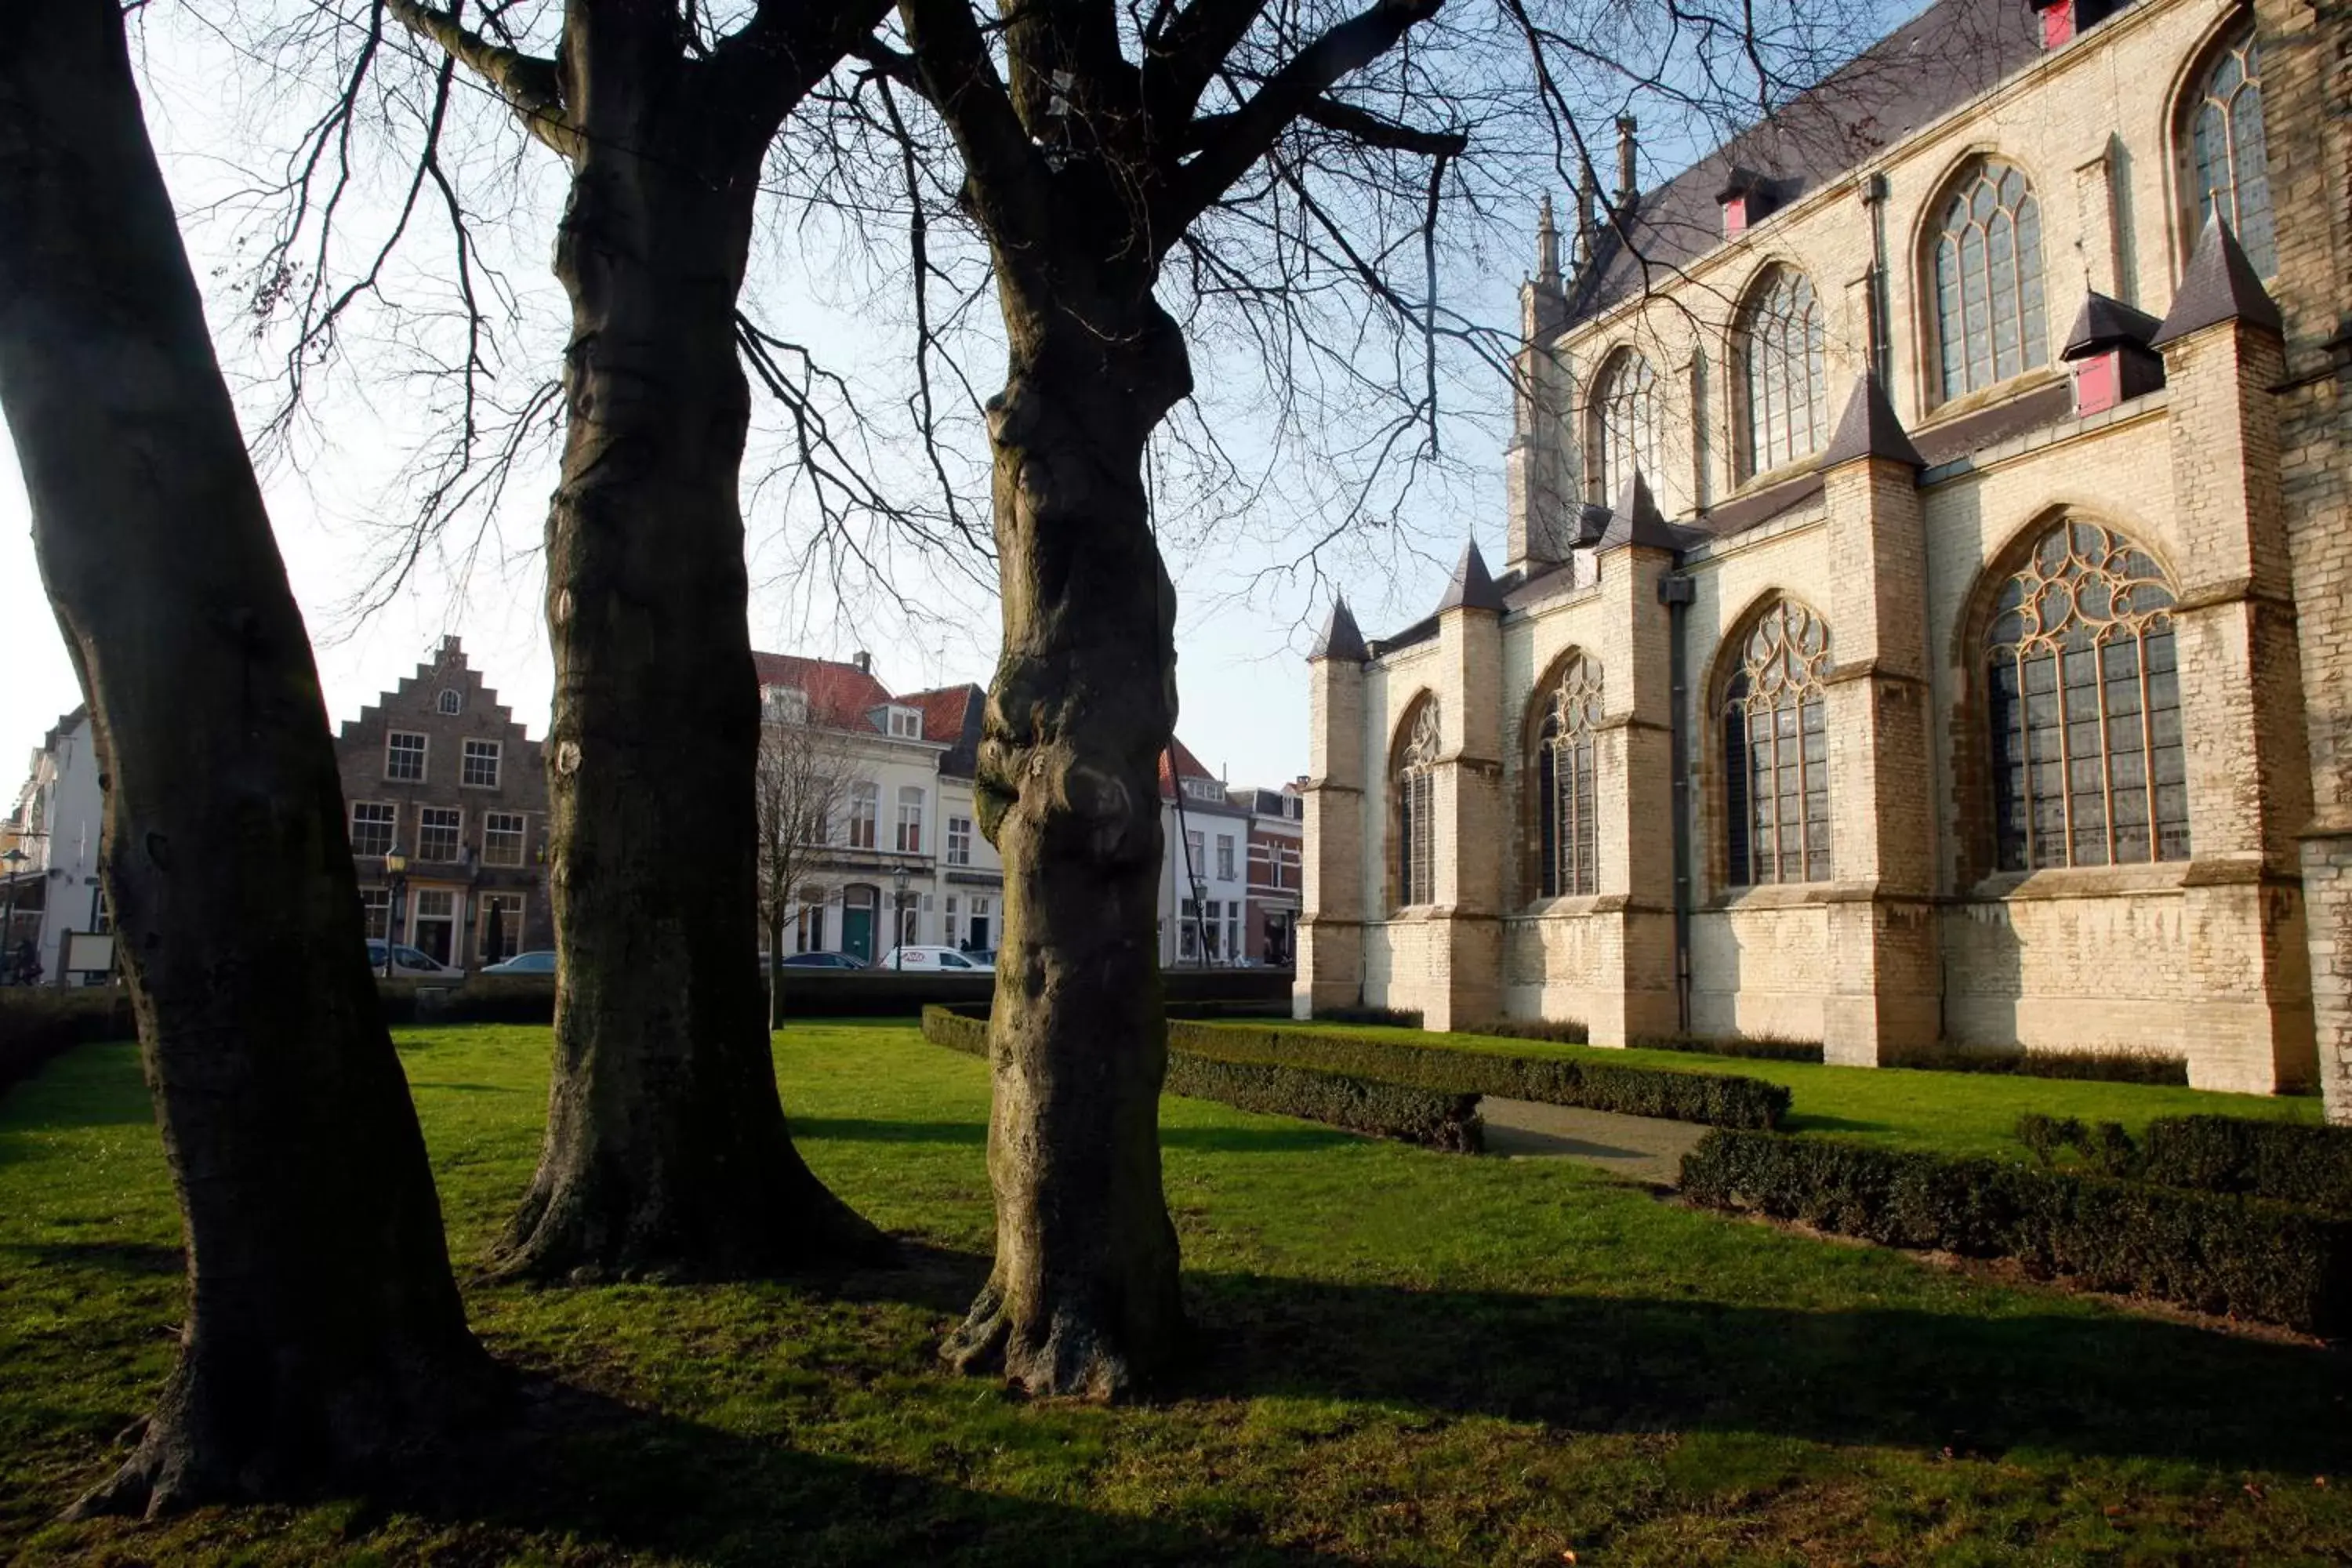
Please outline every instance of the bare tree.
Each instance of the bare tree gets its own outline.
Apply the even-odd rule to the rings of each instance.
[[[753,785],[761,725],[749,639],[740,469],[751,403],[743,355],[772,374],[778,344],[752,330],[738,308],[766,152],[786,115],[887,13],[882,0],[758,0],[724,33],[690,0],[566,0],[547,56],[508,44],[516,20],[493,8],[478,31],[415,0],[381,0],[386,13],[499,95],[529,132],[571,167],[554,268],[572,302],[562,475],[547,524],[547,615],[558,675],[549,755],[555,914],[561,962],[550,1120],[537,1175],[502,1247],[508,1269],[549,1278],[603,1272],[710,1274],[761,1270],[877,1238],[813,1177],[791,1145],[775,1086],[754,961],[758,875]]]
[[[921,208],[926,142],[892,95],[919,97],[954,148],[957,214],[986,247],[1010,363],[987,411],[1004,640],[978,761],[982,822],[1005,860],[1007,918],[991,1038],[995,1077],[989,1156],[999,1220],[995,1268],[947,1353],[1038,1391],[1115,1396],[1164,1369],[1182,1337],[1177,1243],[1161,1193],[1155,1121],[1166,1049],[1152,936],[1160,831],[1154,770],[1175,721],[1173,594],[1157,543],[1150,464],[1155,435],[1195,391],[1188,336],[1235,339],[1280,389],[1269,409],[1283,423],[1345,408],[1375,474],[1437,460],[1442,340],[1503,367],[1516,343],[1443,308],[1438,287],[1440,235],[1543,168],[1589,178],[1591,161],[1580,127],[1611,99],[1641,88],[1720,107],[1736,94],[1765,111],[1785,96],[1762,6],[1469,0],[1031,0],[989,8],[971,0],[898,0],[898,37],[860,46],[871,76],[863,121],[900,155],[906,205]],[[919,272],[938,240],[919,228],[914,259]],[[1635,210],[1625,201],[1612,218],[1626,236]]]
[[[467,1329],[424,1145],[370,975],[335,760],[310,647],[272,534],[145,128],[115,0],[33,0],[0,64],[0,397],[28,489],[43,577],[92,713],[103,763],[107,881],[170,1165],[186,1221],[190,1300],[179,1361],[130,1459],[82,1510],[159,1513],[208,1501],[290,1497],[321,1482],[368,1479],[386,1459],[434,1442],[490,1393],[492,1367]]]
[[[815,722],[803,698],[798,711],[772,711],[763,724],[755,777],[760,876],[760,910],[768,944],[770,1028],[781,1027],[784,974],[784,934],[799,912],[803,879],[824,857],[831,823],[857,772],[838,732]]]

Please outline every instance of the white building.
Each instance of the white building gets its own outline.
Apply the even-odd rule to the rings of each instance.
[[[1160,759],[1160,782],[1162,803],[1163,850],[1159,898],[1160,958],[1162,967],[1230,963],[1245,954],[1251,808],[1233,803],[1223,782],[1209,772],[1179,739]]]
[[[0,837],[26,858],[0,890],[0,910],[5,910],[12,892],[17,915],[7,935],[11,945],[29,935],[36,941],[45,984],[79,984],[103,976],[66,975],[61,964],[68,932],[109,932],[112,925],[100,881],[103,802],[93,727],[85,707],[79,707],[60,719],[32,754],[28,779],[20,790],[9,828]]]
[[[807,723],[835,739],[849,778],[845,799],[828,822],[825,842],[802,885],[801,912],[786,944],[793,952],[838,951],[870,962],[898,942],[992,949],[1001,933],[1002,869],[994,849],[979,832],[971,789],[983,694],[971,685],[896,696],[874,676],[870,657],[861,651],[849,663],[762,653],[754,655],[764,700],[772,722]]]

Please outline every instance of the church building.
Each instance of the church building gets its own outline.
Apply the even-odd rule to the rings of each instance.
[[[1432,1029],[1511,1017],[1578,1021],[1603,1046],[1676,1033],[1820,1040],[1831,1062],[1884,1065],[1921,1045],[2154,1050],[2183,1057],[2196,1086],[2260,1092],[2321,1082],[2336,1120],[2352,1118],[2352,179],[2347,168],[2352,63],[2342,8],[2294,0],[1940,0],[1823,84],[1655,191],[1636,190],[1637,126],[1622,121],[1614,191],[1580,190],[1563,236],[1545,209],[1524,304],[1502,571],[1470,548],[1428,617],[1369,641],[1339,604],[1314,656],[1297,1009],[1416,1008]]]

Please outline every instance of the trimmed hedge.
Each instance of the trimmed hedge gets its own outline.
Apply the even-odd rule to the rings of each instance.
[[[1459,1093],[1486,1095],[1723,1127],[1767,1131],[1779,1125],[1788,1113],[1791,1093],[1786,1087],[1739,1076],[1495,1054],[1418,1044],[1402,1038],[1228,1024],[1171,1024],[1171,1042],[1191,1052],[1230,1059],[1263,1060]]]
[[[1581,1022],[1568,1020],[1496,1018],[1463,1032],[1495,1037],[1528,1039],[1580,1046],[1590,1044],[1590,1028]]]
[[[2325,1335],[2352,1325],[2352,1222],[2263,1199],[2188,1190],[1979,1158],[1948,1158],[1825,1138],[1786,1138],[1718,1130],[1708,1134],[1683,1161],[1681,1192],[1694,1203],[1722,1209],[1748,1209],[1890,1246],[2017,1258],[2037,1275],[2068,1277],[2094,1289],[2139,1294]]]
[[[1483,1123],[1476,1111],[1476,1094],[1442,1091],[1285,1064],[1197,1055],[1171,1045],[1163,1092],[1220,1101],[1245,1110],[1294,1117],[1446,1151],[1475,1153],[1483,1150]],[[935,1005],[923,1009],[921,1030],[930,1042],[986,1059],[989,1051],[987,1020]]]
[[[1917,1070],[2000,1074],[2061,1079],[2148,1084],[2184,1087],[2189,1084],[2186,1058],[2150,1051],[2111,1051],[2064,1049],[2026,1051],[2002,1047],[1973,1047],[1939,1044],[1906,1047],[1885,1065]]]
[[[1739,1037],[1717,1037],[1692,1035],[1641,1036],[1628,1041],[1635,1048],[1703,1054],[1748,1058],[1820,1064],[1826,1058],[1822,1043],[1769,1036]]]
[[[136,1039],[137,1028],[128,989],[119,984],[84,987],[30,986],[0,988],[0,1091],[32,1075],[52,1058],[79,1044]]]

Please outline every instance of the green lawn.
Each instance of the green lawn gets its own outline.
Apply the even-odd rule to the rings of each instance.
[[[799,1027],[778,1041],[779,1075],[810,1162],[840,1193],[909,1242],[905,1268],[793,1284],[534,1290],[467,1282],[475,1324],[502,1359],[560,1382],[542,1443],[465,1489],[138,1524],[53,1525],[55,1512],[105,1470],[170,1362],[181,1300],[174,1212],[131,1049],[79,1049],[0,1104],[0,1560],[25,1563],[2321,1563],[2352,1556],[2352,1371],[2336,1352],[2221,1334],[2042,1289],[1990,1288],[1905,1257],[1687,1211],[1573,1165],[1443,1155],[1182,1100],[1164,1108],[1167,1188],[1183,1237],[1198,1353],[1185,1384],[1158,1405],[1116,1409],[1026,1402],[937,1368],[934,1347],[986,1269],[985,1067],[891,1026]],[[461,1265],[469,1269],[529,1177],[544,1100],[544,1028],[416,1030],[401,1037]],[[2104,1087],[1937,1079],[1937,1089],[2119,1096]],[[1824,1069],[1776,1067],[1801,1096]]]
[[[1852,1068],[1672,1051],[1608,1048],[1389,1026],[1302,1024],[1288,1026],[1320,1032],[1393,1036],[1412,1042],[1463,1050],[1741,1075],[1786,1085],[1793,1091],[1792,1113],[1785,1131],[1854,1136],[1902,1148],[2024,1158],[2012,1131],[2019,1117],[2029,1111],[2121,1123],[2135,1134],[2158,1117],[2202,1113],[2318,1123],[2325,1116],[2318,1098],[2222,1094],[2179,1088],[1982,1074]]]

